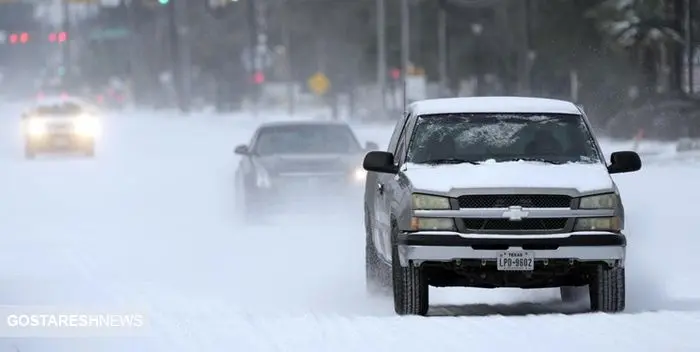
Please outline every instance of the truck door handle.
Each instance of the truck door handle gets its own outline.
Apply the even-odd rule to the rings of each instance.
[[[377,192],[381,195],[383,195],[384,191],[384,185],[380,183],[378,183],[377,186]]]

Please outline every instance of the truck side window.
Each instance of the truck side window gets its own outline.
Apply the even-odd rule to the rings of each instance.
[[[405,159],[406,144],[407,146],[406,140],[407,130],[405,125],[399,137],[397,147],[394,153],[395,160],[395,164],[400,165],[402,164]]]

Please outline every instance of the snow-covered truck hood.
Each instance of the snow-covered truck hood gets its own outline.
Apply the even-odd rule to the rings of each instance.
[[[406,164],[403,171],[410,181],[414,189],[418,191],[430,191],[446,193],[454,189],[485,188],[556,188],[575,189],[580,193],[614,189],[614,185],[605,165],[601,164],[571,163],[558,165],[535,162],[522,161],[512,162],[487,162],[477,165],[468,164],[444,165]]]

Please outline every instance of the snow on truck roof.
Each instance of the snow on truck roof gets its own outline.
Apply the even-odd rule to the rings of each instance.
[[[418,101],[411,104],[411,110],[415,115],[438,114],[467,113],[542,113],[565,114],[573,114],[580,115],[582,111],[573,103],[568,101],[542,98],[524,97],[490,96],[492,97],[466,97],[454,98],[432,99]]]

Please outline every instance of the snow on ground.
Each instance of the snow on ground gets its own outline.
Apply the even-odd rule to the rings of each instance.
[[[700,326],[700,303],[695,260],[700,241],[690,219],[695,216],[693,203],[699,196],[700,164],[674,161],[648,166],[638,173],[615,176],[625,200],[629,233],[628,312],[619,315],[575,314],[580,308],[560,305],[557,290],[513,290],[433,289],[431,300],[433,317],[396,317],[389,298],[368,298],[364,291],[363,224],[358,206],[329,210],[318,204],[288,205],[292,208],[317,209],[317,213],[293,213],[275,218],[272,224],[245,227],[234,222],[232,177],[237,158],[232,152],[235,145],[247,142],[258,121],[248,116],[220,117],[135,113],[110,116],[105,123],[105,133],[96,158],[48,157],[29,162],[22,158],[16,107],[0,107],[5,118],[0,121],[0,181],[4,186],[0,202],[0,305],[49,305],[85,309],[97,307],[144,313],[150,325],[149,336],[114,339],[0,339],[0,351],[417,351],[488,350],[492,348],[545,351],[607,349],[645,351],[698,351],[700,343],[695,337]],[[361,139],[385,145],[392,127],[356,127]],[[630,146],[606,144],[606,152]],[[0,321],[0,335],[7,331]]]

